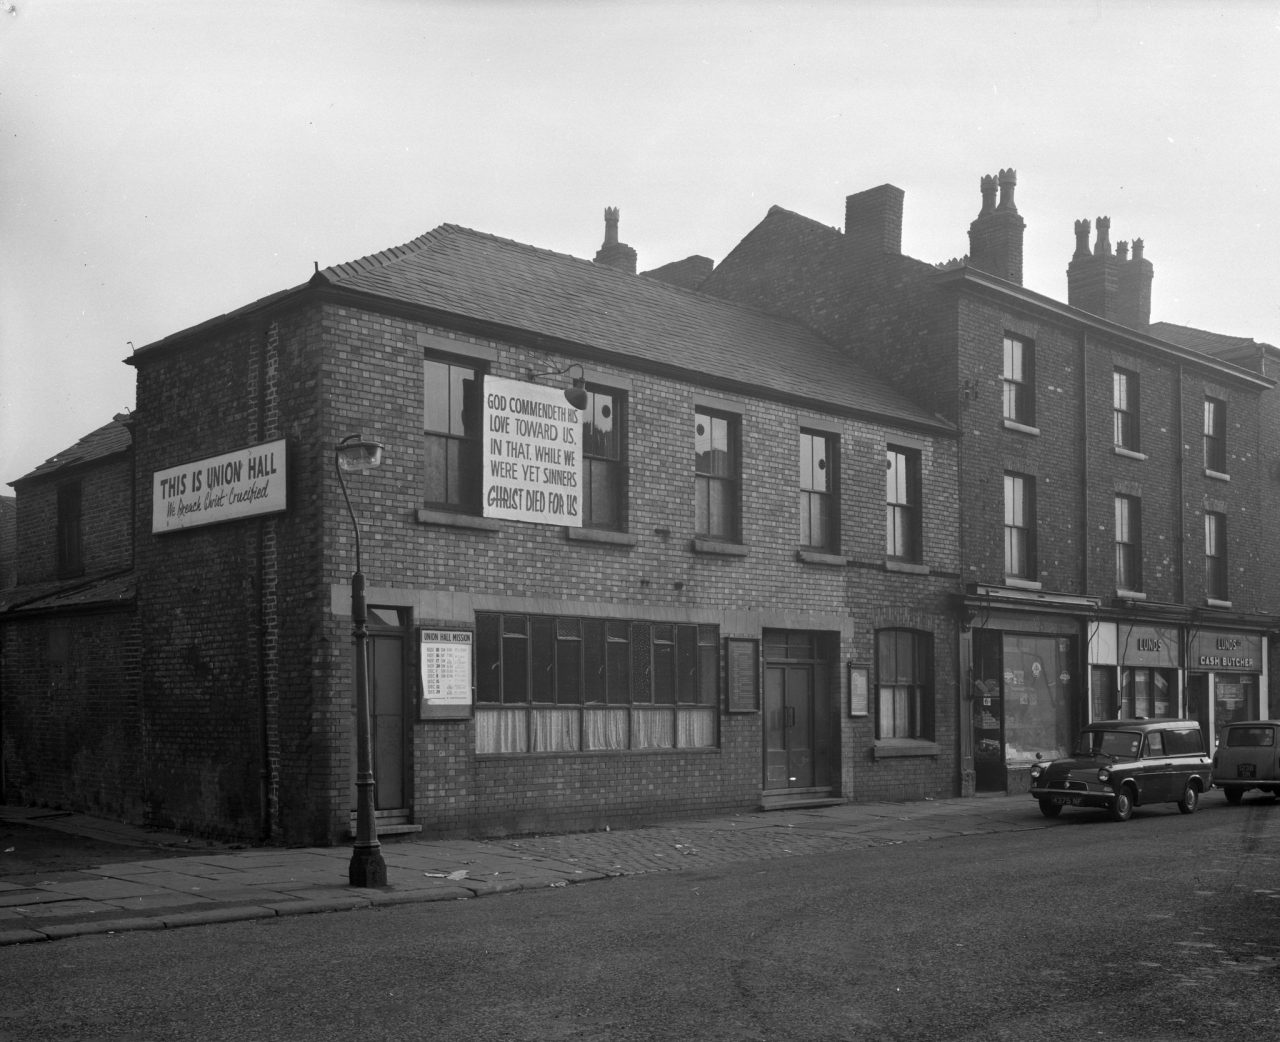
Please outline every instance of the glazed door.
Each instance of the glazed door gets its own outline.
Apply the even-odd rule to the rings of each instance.
[[[814,737],[814,667],[810,664],[798,665],[767,665],[765,676],[765,740],[764,789],[769,790],[792,788],[812,788],[818,783],[815,773]]]
[[[375,788],[375,807],[380,821],[395,822],[409,820],[412,798],[410,784],[411,701],[408,691],[409,672],[406,663],[407,644],[405,627],[397,610],[373,607],[369,609],[367,659],[370,718],[370,741]]]

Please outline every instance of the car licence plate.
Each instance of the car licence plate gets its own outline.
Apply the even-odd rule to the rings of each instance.
[[[1251,779],[1256,777],[1256,765],[1251,763],[1240,763],[1237,769],[1237,778],[1247,778]]]
[[[1058,805],[1080,805],[1080,797],[1068,796],[1057,796],[1053,798],[1053,802]]]

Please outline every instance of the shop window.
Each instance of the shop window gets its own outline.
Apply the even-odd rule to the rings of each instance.
[[[434,508],[477,514],[481,511],[481,383],[483,372],[472,365],[427,358],[424,362],[424,407],[425,503]]]
[[[1138,592],[1142,590],[1141,499],[1130,495],[1115,495],[1115,554],[1117,587],[1122,590]]]
[[[880,630],[876,636],[877,701],[876,738],[933,739],[933,699],[931,638],[930,634],[907,630]]]
[[[740,490],[739,420],[735,417],[698,410],[695,417],[695,463],[696,485],[695,524],[696,535],[731,542],[740,541]]]
[[[1002,643],[1002,673],[1004,704],[1004,753],[1007,762],[1024,763],[1063,756],[1071,749],[1082,708],[1077,709],[1074,693],[1076,689],[1075,643],[1071,638],[1006,633]]]
[[[625,527],[626,475],[624,460],[624,396],[619,392],[593,388],[587,390],[588,400],[583,414],[584,458],[584,524],[589,527],[619,530]]]
[[[1006,473],[1004,477],[1004,542],[1005,572],[1007,576],[1032,581],[1036,575],[1036,533],[1035,478],[1026,475]]]
[[[920,452],[889,444],[886,454],[886,554],[892,560],[915,563],[921,562],[922,499],[920,473]]]
[[[1180,715],[1178,699],[1176,670],[1132,667],[1123,667],[1120,672],[1119,704],[1116,715],[1120,718],[1130,719],[1147,718],[1172,718]]]
[[[1222,601],[1228,600],[1226,515],[1214,512],[1205,512],[1205,544],[1206,596],[1210,599]]]
[[[1260,718],[1258,678],[1254,675],[1218,673],[1213,677],[1214,711],[1214,724],[1219,733],[1224,726],[1235,722]]]
[[[477,616],[476,663],[476,747],[478,753],[524,753],[698,748],[715,747],[718,742],[719,638],[716,626],[554,616],[482,613]]]
[[[1139,379],[1138,374],[1117,367],[1113,372],[1113,398],[1114,444],[1118,447],[1134,452],[1140,452],[1139,421]]]
[[[1203,426],[1204,464],[1206,470],[1222,474],[1227,473],[1226,426],[1226,402],[1210,397],[1206,397],[1204,403]]]
[[[1029,341],[1006,334],[1003,344],[1003,415],[1006,420],[1033,427],[1035,423],[1034,369],[1034,347]]]
[[[834,436],[802,430],[800,436],[799,504],[801,525],[800,546],[821,551],[834,552],[838,549],[838,526],[836,510],[838,499],[838,471],[837,440]]]
[[[56,544],[56,566],[58,577],[74,577],[84,574],[82,534],[82,485],[77,481],[59,485],[57,489]]]

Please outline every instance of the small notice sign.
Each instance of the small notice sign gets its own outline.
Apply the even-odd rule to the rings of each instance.
[[[466,719],[470,717],[473,697],[473,635],[471,631],[422,628],[420,632],[420,672],[422,691],[420,718]]]
[[[486,376],[484,387],[483,437],[483,516],[579,528],[582,524],[582,466],[581,453],[582,413],[567,403],[561,388]]]

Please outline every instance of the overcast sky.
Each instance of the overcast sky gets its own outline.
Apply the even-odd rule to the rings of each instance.
[[[1280,1],[1037,2],[766,2],[762,0],[439,2],[400,0],[0,0],[0,489],[135,403],[129,342],[138,347],[307,279],[315,269],[390,248],[448,222],[589,259],[602,242],[604,206],[621,207],[620,238],[638,250],[641,271],[699,252],[718,261],[776,204],[839,227],[847,194],[888,182],[905,190],[904,253],[933,263],[966,254],[982,175],[1013,166],[1026,227],[1024,285],[1064,301],[1075,219],[1110,215],[1112,243],[1142,237],[1154,271],[1152,317],[1280,345]]]

